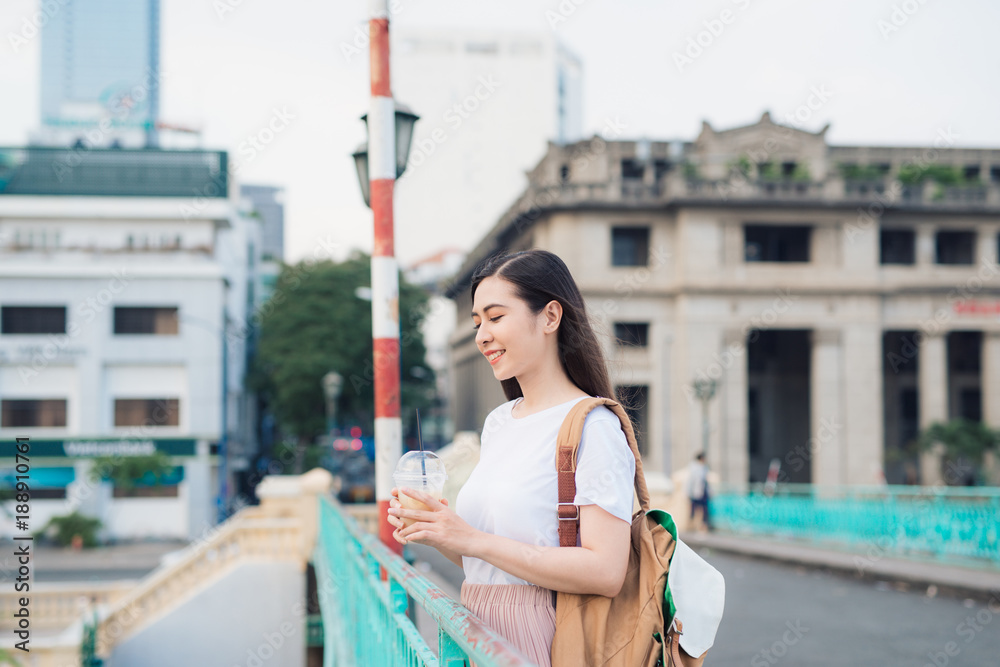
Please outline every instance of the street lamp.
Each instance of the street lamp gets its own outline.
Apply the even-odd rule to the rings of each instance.
[[[371,97],[369,113],[361,117],[366,125],[367,145],[355,152],[354,157],[364,200],[372,211],[374,239],[371,266],[372,352],[374,369],[375,488],[379,520],[379,538],[390,550],[401,555],[402,547],[393,537],[394,527],[387,520],[393,482],[391,475],[402,453],[399,300],[398,264],[395,255],[393,200],[395,181],[405,170],[417,116],[394,101],[390,86],[389,0],[369,0],[370,87]],[[383,568],[383,579],[388,575]]]
[[[420,118],[410,111],[408,107],[400,103],[395,103],[395,145],[397,149],[395,159],[396,179],[404,173],[412,140],[414,124]],[[366,206],[370,207],[370,190],[368,148],[368,143],[366,142],[360,145],[352,155],[354,160],[361,189]],[[366,123],[366,133],[368,129],[368,116],[366,112],[360,119]]]
[[[341,390],[343,382],[342,376],[334,370],[325,374],[322,380],[323,388],[326,400],[327,414],[327,430],[332,440],[336,413],[336,402]]]
[[[703,446],[702,450],[705,455],[706,464],[708,460],[709,427],[708,412],[708,406],[715,393],[717,384],[715,380],[710,378],[702,378],[694,381],[692,384],[696,395],[702,403],[702,410],[703,414],[702,425]]]

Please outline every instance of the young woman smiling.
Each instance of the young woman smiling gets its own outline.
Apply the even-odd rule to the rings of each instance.
[[[576,505],[580,506],[580,530],[577,547],[559,547],[557,507],[556,437],[563,420],[576,402],[588,396],[614,396],[601,347],[589,321],[582,296],[565,263],[551,252],[532,250],[491,258],[478,268],[472,279],[473,320],[476,342],[509,400],[492,411],[484,423],[480,460],[457,497],[455,511],[445,503],[413,490],[412,495],[432,508],[428,512],[401,508],[394,488],[389,513],[396,541],[431,545],[465,570],[460,601],[540,665],[549,665],[551,642],[555,627],[554,591],[615,596],[622,586],[628,561],[635,461],[617,416],[605,406],[594,409],[586,418],[578,456]],[[403,529],[402,518],[415,519],[412,525]]]

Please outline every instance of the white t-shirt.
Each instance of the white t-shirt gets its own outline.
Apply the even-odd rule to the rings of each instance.
[[[457,496],[455,512],[474,528],[532,545],[559,546],[557,505],[558,493],[556,450],[558,432],[567,414],[581,397],[521,418],[512,417],[511,410],[520,398],[504,403],[492,411],[485,421],[482,435],[480,460]],[[633,512],[635,460],[616,414],[602,404],[586,416],[578,456],[575,505],[595,504],[630,524]],[[471,584],[529,584],[524,580],[513,576],[480,559],[462,557],[466,581]]]

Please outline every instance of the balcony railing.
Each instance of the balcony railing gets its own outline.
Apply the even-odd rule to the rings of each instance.
[[[352,666],[399,666],[456,667],[471,659],[480,667],[528,667],[533,664],[510,644],[459,603],[435,586],[379,541],[377,537],[364,531],[342,507],[322,496],[319,500],[319,528],[313,560],[323,621],[324,663],[327,667]],[[409,606],[408,595],[438,624],[436,652],[428,645],[407,613]]]
[[[769,494],[763,485],[723,488],[712,500],[711,510],[713,522],[719,527],[737,533],[776,536],[834,545],[879,555],[934,560],[989,567],[1000,565],[1000,487],[855,486],[833,487],[803,484],[780,484]]]
[[[1000,184],[965,186],[944,186],[930,181],[910,186],[888,180],[860,181],[832,177],[824,181],[725,179],[691,179],[671,175],[654,183],[628,179],[614,182],[562,183],[555,185],[531,185],[508,213],[523,213],[535,208],[611,203],[628,206],[656,205],[685,200],[714,200],[720,203],[751,202],[790,202],[827,204],[844,202],[855,205],[877,202],[882,205],[916,206],[932,208],[1000,208]]]

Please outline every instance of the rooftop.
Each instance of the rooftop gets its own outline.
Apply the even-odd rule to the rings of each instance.
[[[103,149],[75,146],[66,148],[40,147],[0,147],[0,195],[131,197],[186,197],[227,198],[230,187],[226,151],[139,149]]]

